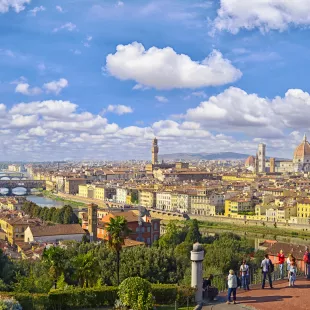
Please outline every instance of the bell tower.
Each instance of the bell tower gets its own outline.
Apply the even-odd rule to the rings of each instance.
[[[155,138],[154,138],[152,146],[152,164],[154,165],[158,163],[158,154],[159,150],[158,145],[158,140]]]
[[[90,241],[97,241],[97,215],[98,205],[92,203],[88,205],[88,230],[90,234]]]

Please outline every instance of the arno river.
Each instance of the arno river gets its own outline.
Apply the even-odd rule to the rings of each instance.
[[[62,207],[64,204],[64,202],[60,201],[53,200],[53,199],[40,196],[32,195],[26,196],[26,198],[29,201],[31,201],[42,207]]]

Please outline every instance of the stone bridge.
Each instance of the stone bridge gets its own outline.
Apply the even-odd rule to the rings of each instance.
[[[0,188],[4,188],[8,189],[8,191],[7,195],[12,195],[13,193],[13,189],[20,187],[25,188],[26,190],[26,194],[30,194],[31,193],[31,189],[37,188],[41,188],[46,189],[46,182],[41,180],[0,180]]]

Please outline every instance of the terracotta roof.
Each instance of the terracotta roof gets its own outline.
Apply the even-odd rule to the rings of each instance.
[[[144,246],[145,244],[146,243],[142,242],[126,238],[124,241],[124,243],[123,247],[129,247],[140,246]]]
[[[108,214],[102,218],[102,222],[107,223],[111,222],[110,221],[110,218],[114,218],[118,216],[123,217],[128,221],[126,222],[138,222],[138,215],[136,214],[132,211],[128,211],[124,212],[112,212]]]
[[[267,249],[266,251],[268,254],[277,255],[282,249],[285,256],[286,257],[290,254],[292,254],[295,258],[299,260],[303,259],[303,256],[305,252],[306,248],[304,245],[296,245],[285,243],[279,242],[275,242],[277,243],[271,244]]]
[[[60,225],[50,226],[38,226],[32,227],[30,228],[32,233],[34,237],[50,236],[59,235],[67,235],[80,234],[84,234],[85,232],[83,228],[78,224],[58,224]]]
[[[308,141],[306,140],[306,136],[305,136],[302,142],[295,150],[294,155],[294,159],[302,159],[306,156],[310,156],[310,145]]]
[[[255,158],[254,156],[250,156],[246,159],[245,164],[246,167],[255,166]]]

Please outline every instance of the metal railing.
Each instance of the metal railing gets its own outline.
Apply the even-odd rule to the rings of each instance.
[[[228,273],[227,275],[221,274],[217,274],[219,275],[214,275],[214,277],[212,281],[212,286],[218,288],[219,292],[222,292],[227,290],[228,288],[227,283],[227,279]],[[249,284],[251,285],[255,285],[262,284],[263,279],[262,270],[261,268],[250,268],[249,271]],[[282,278],[279,266],[280,265],[275,265],[275,268],[273,273],[271,273],[272,281],[277,281],[283,279],[287,279],[288,277],[287,265],[285,264],[284,263],[283,270],[283,276]],[[304,276],[304,270],[303,270],[299,268],[297,271],[297,277],[300,276]],[[238,277],[240,277],[240,273],[239,270],[234,272]],[[265,280],[268,282],[268,279]]]

